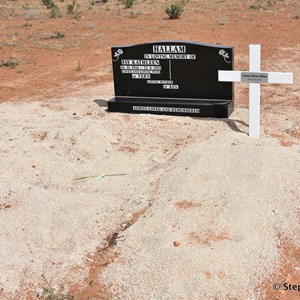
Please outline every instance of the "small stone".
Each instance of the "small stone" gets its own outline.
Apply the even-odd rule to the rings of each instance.
[[[35,169],[37,167],[35,165],[31,165],[33,166],[31,167]]]
[[[173,244],[175,247],[178,247],[182,244],[180,242],[176,241],[174,241]]]
[[[92,113],[93,112],[90,111],[86,112],[86,115],[92,115]]]
[[[225,274],[222,270],[219,275],[219,278],[222,279],[225,277]]]
[[[204,272],[204,273],[207,278],[211,278],[211,272],[207,271]]]
[[[286,281],[289,282],[291,282],[293,278],[291,275],[291,274],[288,273],[286,277]]]

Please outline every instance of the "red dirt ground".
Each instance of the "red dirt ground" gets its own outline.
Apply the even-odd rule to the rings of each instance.
[[[96,4],[90,10],[82,5],[81,19],[76,20],[69,15],[54,19],[48,17],[49,12],[38,0],[34,6],[17,0],[9,1],[0,6],[2,20],[0,26],[0,60],[6,60],[11,57],[20,61],[20,65],[16,69],[0,68],[1,84],[0,101],[23,100],[35,96],[48,99],[70,93],[70,89],[82,86],[96,86],[101,82],[112,81],[110,46],[141,43],[149,41],[172,39],[192,41],[235,46],[235,68],[247,70],[248,65],[247,56],[249,43],[262,45],[262,69],[266,59],[276,58],[283,62],[290,53],[282,53],[277,50],[283,46],[286,48],[293,47],[298,43],[300,37],[297,10],[300,16],[300,8],[296,1],[288,5],[280,1],[271,6],[265,3],[266,10],[250,9],[251,4],[259,6],[262,1],[213,1],[199,4],[195,1],[190,1],[180,19],[176,20],[169,20],[164,12],[165,5],[163,1],[159,1],[159,9],[153,11],[155,4],[135,4],[131,10],[124,9],[122,4],[116,1]],[[65,34],[63,39],[45,39],[48,35],[53,35],[56,30]],[[76,71],[79,61],[82,71]],[[61,7],[66,7],[64,3],[59,3]],[[32,20],[34,11],[36,15]]]

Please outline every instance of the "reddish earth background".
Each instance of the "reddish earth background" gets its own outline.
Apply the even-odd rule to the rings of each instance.
[[[101,83],[112,81],[112,76],[110,46],[133,44],[161,40],[184,40],[215,44],[235,46],[235,70],[248,70],[248,44],[262,44],[262,70],[271,71],[294,71],[295,84],[291,87],[283,86],[272,89],[266,86],[263,95],[265,99],[263,111],[270,109],[277,112],[283,107],[288,111],[293,112],[294,120],[299,116],[299,85],[300,63],[300,1],[274,1],[254,0],[240,1],[236,0],[202,1],[191,0],[186,4],[184,14],[177,20],[169,20],[164,11],[169,1],[144,1],[136,0],[131,9],[125,9],[121,1],[109,0],[105,3],[79,0],[81,15],[76,19],[66,11],[66,6],[69,2],[56,2],[62,13],[62,18],[49,18],[49,10],[39,1],[2,0],[0,4],[0,62],[10,59],[18,60],[19,64],[14,68],[0,67],[0,101],[30,101],[40,99],[53,99],[67,95],[84,88],[95,87]],[[300,284],[299,267],[300,249],[295,248],[289,241],[282,241],[282,265],[280,275],[276,274],[264,284],[267,294],[266,299],[300,299],[298,294],[272,291],[272,283],[289,281]],[[95,282],[82,283],[70,288],[77,299],[110,299],[101,283]],[[101,269],[118,255],[107,250],[107,255],[102,253],[101,259],[96,255],[90,263],[90,277],[97,278],[93,274],[101,273]],[[280,139],[285,147],[293,144],[293,139],[300,139],[299,126],[291,133],[271,131],[271,135]],[[237,87],[236,107],[247,107],[247,87]],[[65,35],[62,39],[50,38],[56,31]],[[294,96],[285,100],[287,93]],[[275,97],[281,96],[280,101],[275,101]]]
[[[247,56],[248,50],[248,44],[262,44],[262,70],[267,59],[283,61],[292,54],[287,51],[280,51],[280,47],[291,48],[299,45],[299,30],[300,6],[299,1],[268,1],[275,3],[271,5],[266,1],[207,1],[189,1],[184,12],[179,20],[169,20],[163,10],[169,1],[136,1],[131,9],[125,9],[120,2],[111,0],[106,3],[90,5],[88,0],[81,3],[81,18],[77,20],[66,13],[66,3],[57,3],[65,15],[61,18],[49,18],[49,10],[39,1],[13,1],[1,1],[0,12],[1,16],[0,33],[0,61],[12,58],[21,61],[16,69],[1,68],[1,101],[16,100],[23,100],[27,97],[38,96],[43,96],[48,99],[70,93],[70,86],[94,86],[105,81],[112,81],[112,76],[110,54],[110,46],[132,44],[158,40],[175,39],[234,46],[236,55],[235,62],[235,68],[247,70],[248,66]],[[66,35],[60,39],[48,39],[56,30]],[[78,73],[76,69],[79,62],[82,70]],[[244,105],[239,98],[237,104]]]

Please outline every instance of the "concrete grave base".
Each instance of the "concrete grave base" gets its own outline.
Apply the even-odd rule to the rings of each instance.
[[[156,98],[137,98],[139,97],[131,98],[119,97],[115,97],[108,102],[108,110],[111,112],[136,113],[145,113],[170,115],[187,116],[203,117],[218,118],[228,118],[232,112],[234,108],[234,101],[223,100],[218,100],[214,101],[210,100],[209,101],[197,100],[182,100],[170,98],[168,100],[164,99],[160,99]]]

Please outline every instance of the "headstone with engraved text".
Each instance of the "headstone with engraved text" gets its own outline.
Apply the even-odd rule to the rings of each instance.
[[[180,41],[163,41],[129,46],[118,46],[112,48],[112,57],[115,97],[108,102],[108,110],[112,112],[145,113],[180,115],[207,117],[227,118],[233,110],[234,104],[232,83],[218,81],[218,70],[233,70],[233,47],[212,45]]]

